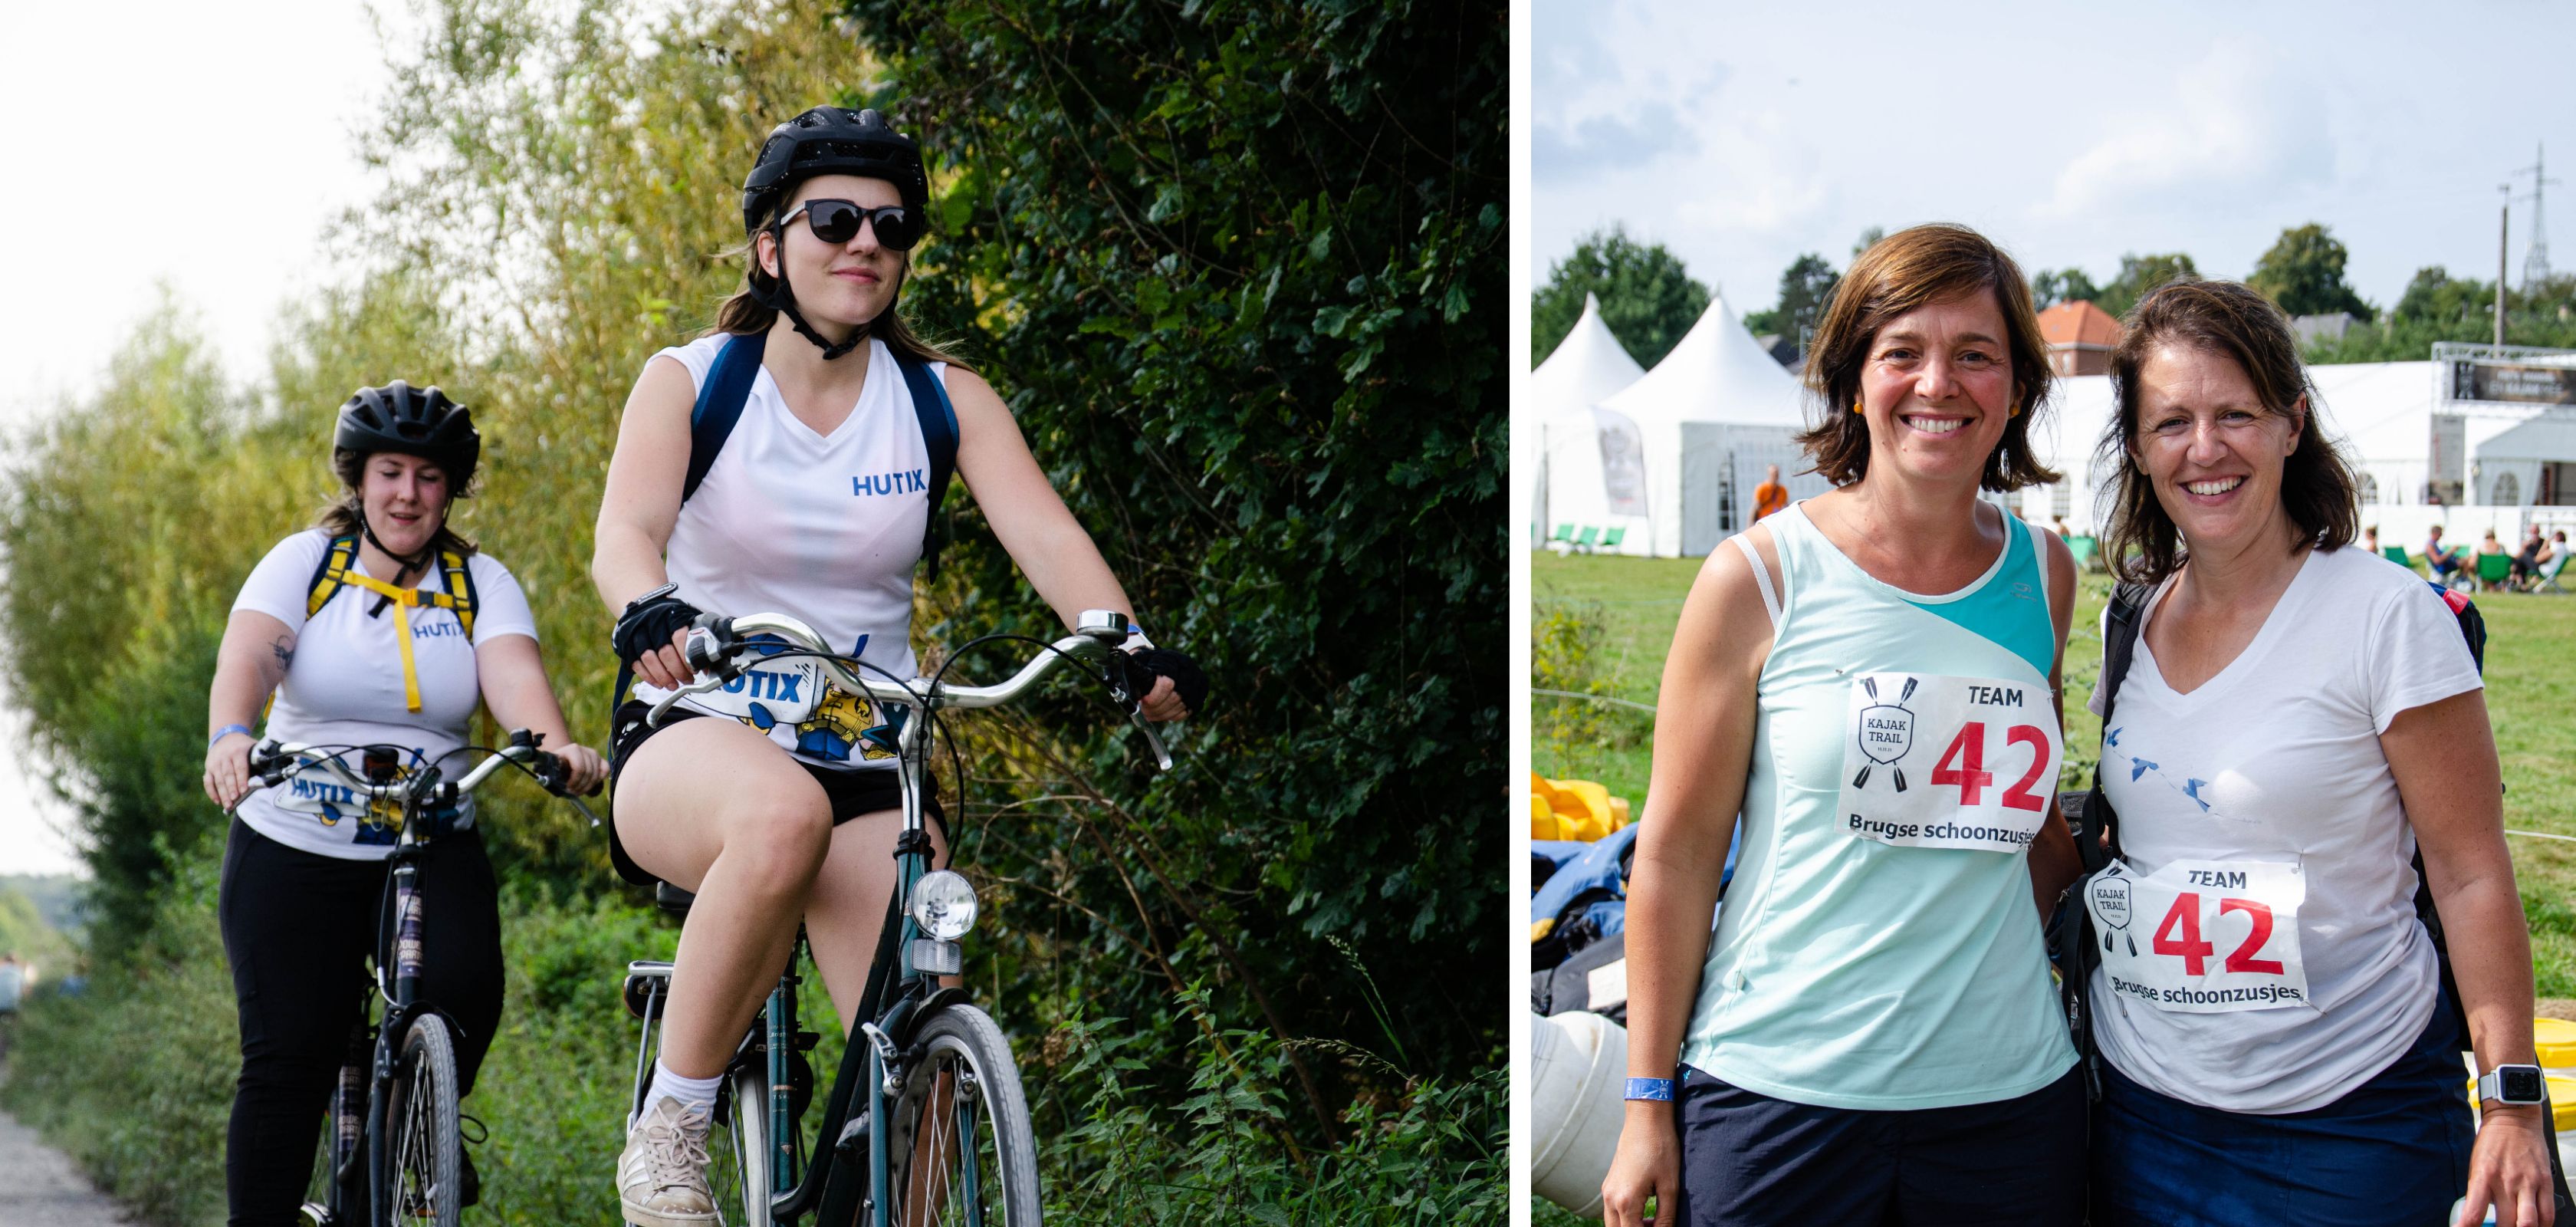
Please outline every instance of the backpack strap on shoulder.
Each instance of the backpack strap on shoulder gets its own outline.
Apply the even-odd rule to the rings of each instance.
[[[896,363],[903,376],[929,456],[928,491],[930,513],[921,553],[929,578],[936,580],[939,570],[938,556],[945,537],[941,508],[955,465],[960,436],[956,415],[941,380],[933,376],[927,363],[895,352]]]
[[[308,585],[307,618],[313,618],[345,584],[347,574],[355,563],[359,539],[354,533],[335,537],[331,539]]]
[[[467,557],[456,550],[440,551],[439,558],[444,575],[444,586],[449,602],[439,602],[454,613],[469,644],[472,640],[477,602],[477,594]]]
[[[2130,667],[2142,626],[2144,604],[2152,592],[2146,585],[2124,583],[2116,586],[2107,610],[2101,690],[2103,697],[2102,724],[2106,738],[2111,730],[2118,692]],[[2102,767],[2097,763],[2094,785],[2076,821],[2074,833],[2084,870],[2087,874],[2101,870],[2117,852],[2116,816],[2101,787]],[[2103,843],[2107,832],[2109,847]]]
[[[743,412],[753,382],[761,366],[766,333],[733,334],[720,349],[700,389],[691,414],[691,453],[682,493],[683,504],[704,481],[724,443]]]

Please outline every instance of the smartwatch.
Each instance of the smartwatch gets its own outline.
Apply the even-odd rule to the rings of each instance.
[[[2482,1075],[2476,1085],[2478,1099],[2482,1102],[2511,1106],[2538,1105],[2546,1102],[2546,1083],[2542,1069],[2536,1065],[2520,1064],[2498,1065]]]

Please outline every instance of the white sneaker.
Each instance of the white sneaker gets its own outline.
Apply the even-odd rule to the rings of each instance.
[[[626,1221],[636,1227],[710,1227],[718,1221],[707,1178],[710,1111],[706,1106],[683,1109],[676,1098],[660,1097],[631,1127],[628,1141],[618,1165],[618,1186],[621,1205]]]

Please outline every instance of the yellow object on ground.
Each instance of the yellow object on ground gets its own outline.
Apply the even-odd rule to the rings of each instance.
[[[2555,1069],[2576,1068],[2576,1022],[2549,1018],[2537,1018],[2533,1025],[2539,1065]]]
[[[1531,773],[1531,818],[1533,839],[1596,841],[1630,825],[1630,806],[1625,798],[1611,796],[1604,785],[1588,780],[1553,780]]]

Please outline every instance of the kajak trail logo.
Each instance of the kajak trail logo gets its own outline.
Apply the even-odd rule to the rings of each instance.
[[[2131,917],[2131,884],[2125,877],[2099,877],[2093,882],[2092,901],[2095,915],[2103,934],[2103,948],[2106,953],[2115,951],[2115,938],[2126,942],[2129,954],[2134,958],[2138,952],[2133,938],[2126,929]]]
[[[1860,750],[1869,762],[1863,765],[1853,780],[1854,788],[1866,787],[1876,765],[1889,765],[1896,792],[1907,791],[1908,783],[1898,763],[1910,750],[1915,715],[1903,705],[1915,692],[1919,679],[1908,677],[1894,703],[1883,702],[1874,677],[1864,677],[1860,682],[1873,704],[1861,710],[1856,732]]]

